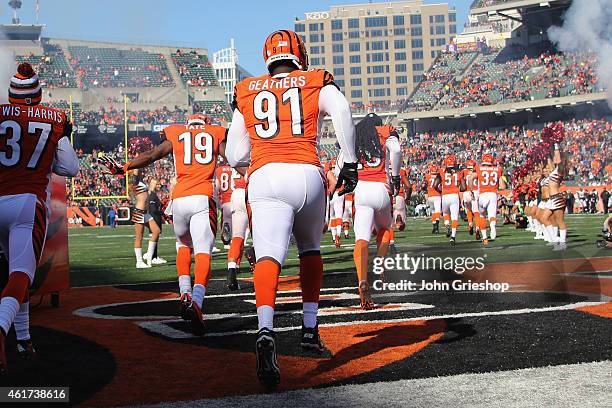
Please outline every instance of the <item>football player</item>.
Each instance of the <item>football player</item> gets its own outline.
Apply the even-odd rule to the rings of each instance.
[[[224,159],[220,157],[217,169],[216,170],[217,202],[221,208],[221,239],[225,249],[229,249],[232,233],[231,225],[232,221],[231,197],[233,192],[233,170],[230,166],[226,164]]]
[[[231,206],[231,221],[232,225],[231,229],[232,233],[230,247],[228,253],[228,268],[226,286],[229,290],[238,290],[239,286],[237,276],[241,261],[245,243],[249,230],[249,221],[246,196],[246,175],[240,173],[247,169],[243,169],[237,170],[232,168],[232,172],[231,181],[232,185]]]
[[[325,182],[318,156],[318,131],[322,117],[326,114],[330,115],[345,162],[339,174],[338,187],[344,186],[340,194],[351,192],[357,184],[357,166],[354,148],[354,128],[349,103],[336,85],[331,74],[321,69],[308,69],[308,58],[302,38],[291,30],[278,30],[269,35],[264,44],[263,54],[269,73],[258,77],[245,79],[236,86],[233,117],[228,137],[227,158],[231,166],[249,165],[248,197],[252,215],[252,231],[256,260],[254,279],[259,330],[256,341],[257,375],[261,383],[270,388],[280,383],[280,372],[276,357],[276,347],[273,320],[278,278],[285,259],[291,235],[295,238],[300,260],[300,280],[303,304],[303,324],[301,344],[304,349],[322,350],[323,346],[319,337],[317,321],[318,304],[323,268],[320,245],[324,222],[326,198]]]
[[[329,225],[334,243],[336,248],[340,248],[341,242],[340,238],[342,231],[342,220],[344,213],[345,203],[345,199],[344,195],[339,195],[339,191],[335,191],[335,185],[339,170],[337,163],[337,158],[333,157],[329,163],[329,166],[326,172],[326,176],[327,178],[330,198],[329,209]]]
[[[352,217],[354,197],[354,193],[344,194],[344,210],[342,218],[342,226],[345,240],[349,238],[350,224]]]
[[[194,333],[200,335],[204,330],[202,306],[210,276],[211,262],[211,253],[217,229],[217,209],[213,199],[213,181],[218,155],[224,154],[227,129],[220,126],[211,125],[208,116],[196,114],[189,117],[185,125],[171,125],[162,131],[163,141],[156,147],[144,153],[122,166],[110,158],[102,160],[113,174],[122,174],[132,169],[143,168],[173,153],[177,176],[177,182],[172,191],[172,209],[174,230],[179,245],[176,262],[180,294],[181,316],[190,322]],[[195,280],[192,288],[190,275],[192,251],[195,255]]]
[[[374,113],[370,113],[356,125],[356,131],[357,137],[356,146],[359,163],[358,168],[359,180],[354,194],[355,204],[354,225],[355,240],[354,257],[358,281],[358,287],[362,308],[368,310],[375,307],[371,297],[368,281],[368,246],[374,228],[377,232],[377,257],[386,257],[390,241],[392,225],[392,214],[391,191],[395,196],[399,193],[401,181],[400,177],[401,157],[401,151],[398,135],[393,126],[387,125],[383,126],[381,118]],[[389,168],[388,162],[392,167],[391,173],[392,187],[388,183],[389,178],[387,172]]]
[[[464,173],[457,168],[456,157],[453,155],[448,155],[444,161],[444,168],[439,170],[435,183],[435,189],[441,193],[442,197],[442,210],[443,214],[448,215],[451,221],[450,230],[447,226],[446,236],[450,238],[450,244],[455,246],[456,240],[456,235],[458,224],[460,202],[459,195],[460,191],[465,191],[466,183],[463,177]]]
[[[438,166],[433,162],[428,165],[428,171],[425,177],[425,181],[427,184],[426,188],[427,192],[427,204],[430,208],[431,212],[432,228],[432,234],[439,234],[439,222],[441,211],[441,193],[435,188],[438,175]]]
[[[478,231],[480,214],[478,206],[478,193],[477,188],[474,188],[474,182],[476,179],[475,170],[476,162],[472,159],[466,160],[466,167],[464,170],[464,177],[466,180],[466,191],[464,192],[462,197],[463,205],[465,209],[468,222],[468,231],[470,235],[474,235],[475,224]]]
[[[506,188],[506,183],[500,166],[494,164],[494,160],[492,154],[484,154],[480,165],[475,167],[476,178],[477,182],[479,211],[481,215],[479,228],[482,236],[483,245],[487,245],[489,241],[487,235],[487,220],[489,220],[490,232],[491,240],[496,240],[497,202],[497,190]]]
[[[52,172],[64,176],[75,176],[78,171],[78,158],[68,139],[73,127],[65,114],[60,110],[40,105],[42,92],[38,76],[29,63],[21,63],[10,81],[9,103],[0,107],[0,137],[2,141],[0,151],[0,249],[8,257],[9,277],[0,299],[0,374],[6,373],[5,337],[22,305],[27,301],[28,289],[33,281],[36,268],[44,247],[46,235],[50,177]]]

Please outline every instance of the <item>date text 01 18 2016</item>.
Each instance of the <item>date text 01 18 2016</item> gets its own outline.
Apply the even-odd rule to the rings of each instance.
[[[69,387],[0,387],[0,403],[39,402],[69,402]]]

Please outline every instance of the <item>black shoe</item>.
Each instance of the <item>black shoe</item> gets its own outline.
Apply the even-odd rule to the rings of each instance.
[[[190,320],[189,317],[187,310],[190,305],[191,305],[192,301],[191,294],[187,292],[182,294],[179,300],[180,308],[180,316],[183,320],[188,321]]]
[[[229,268],[227,272],[226,286],[228,290],[233,291],[240,289],[237,279],[237,268]]]
[[[475,240],[480,241],[481,239],[481,233],[480,229],[476,229],[476,231]]]
[[[222,227],[221,239],[224,245],[229,245],[231,241],[231,235],[230,226],[228,223],[224,223]]]
[[[307,328],[302,325],[302,331],[301,346],[304,351],[315,351],[321,354],[325,349],[321,341],[318,330],[318,324],[313,328]]]
[[[439,226],[438,222],[432,224],[432,234],[439,234]]]
[[[35,359],[37,355],[36,351],[33,346],[31,339],[23,340],[17,341],[17,352],[19,357],[23,360],[29,361]]]
[[[192,301],[186,309],[186,315],[191,323],[192,331],[194,335],[201,336],[204,332],[205,328],[201,309],[196,303]]]
[[[395,245],[394,243],[389,245],[389,254],[393,255],[397,254],[397,250]]]
[[[444,228],[446,228],[446,237],[449,238],[451,237],[451,229],[450,225],[448,225]]]
[[[456,241],[455,237],[451,237],[449,243],[450,241],[450,245],[452,246],[455,246],[456,245]]]
[[[258,332],[255,347],[257,366],[257,376],[261,384],[268,389],[276,387],[280,382],[280,370],[277,361],[275,339],[275,333],[267,328],[263,328]]]

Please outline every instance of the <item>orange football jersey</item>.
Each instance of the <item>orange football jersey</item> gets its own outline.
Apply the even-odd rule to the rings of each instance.
[[[499,182],[502,175],[502,171],[501,167],[497,166],[481,166],[476,167],[475,171],[477,176],[479,192],[497,192],[499,188]]]
[[[386,142],[395,130],[394,126],[388,125],[381,126],[377,126],[376,128],[379,138],[381,146],[381,157],[373,159],[371,162],[367,162],[362,157],[358,162],[358,176],[359,180],[368,181],[373,181],[387,183],[388,181],[387,172],[385,167],[386,159]]]
[[[233,170],[230,166],[226,165],[222,165],[216,169],[217,189],[218,189],[217,193],[221,203],[226,203],[231,201],[231,197],[233,190],[232,176]]]
[[[438,173],[429,173],[426,175],[427,185],[427,193],[428,197],[437,197],[441,196],[441,193],[434,188],[435,186]]]
[[[446,169],[441,169],[439,173],[441,179],[441,183],[442,195],[449,194],[459,194],[460,190],[461,180],[463,180],[464,172],[460,171],[449,171]]]
[[[44,203],[48,197],[48,187],[53,166],[57,144],[63,136],[69,136],[69,122],[64,112],[60,110],[39,105],[33,106],[27,106],[12,104],[2,104],[0,108],[0,196],[22,194],[34,194]]]
[[[467,169],[467,168],[462,170],[463,174],[463,177],[466,181],[466,191],[473,191],[473,186],[470,184],[472,183],[467,183],[467,181],[468,177],[472,176],[473,179],[475,172],[475,170]]]
[[[165,128],[163,132],[166,138],[172,143],[177,182],[172,192],[172,199],[188,196],[201,195],[213,196],[213,181],[220,144],[226,140],[227,131],[224,127],[213,125],[172,125]]]
[[[296,70],[283,77],[276,78],[266,75],[246,79],[236,85],[233,105],[244,115],[245,124],[250,136],[251,146],[251,162],[249,173],[251,174],[259,168],[268,163],[302,163],[320,166],[318,146],[319,93],[324,86],[333,84],[333,76],[325,70],[313,69],[306,71]]]

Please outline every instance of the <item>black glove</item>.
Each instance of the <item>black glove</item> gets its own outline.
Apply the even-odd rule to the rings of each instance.
[[[392,176],[393,194],[395,196],[399,195],[401,179],[400,176]]]
[[[339,174],[336,185],[336,189],[339,189],[344,183],[344,188],[337,194],[340,196],[353,192],[357,184],[358,180],[357,163],[344,163],[344,164]]]

